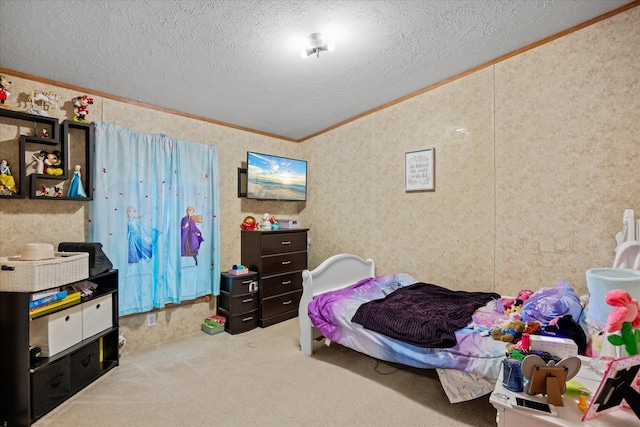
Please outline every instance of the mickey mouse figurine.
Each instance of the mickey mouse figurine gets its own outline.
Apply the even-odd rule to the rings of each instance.
[[[60,151],[55,150],[50,153],[46,153],[44,161],[44,172],[49,175],[53,175],[58,176],[63,174],[61,155]]]
[[[0,108],[12,109],[12,107],[8,105],[4,104],[7,99],[11,94],[11,93],[8,89],[11,84],[11,82],[9,82],[4,74],[0,74]]]

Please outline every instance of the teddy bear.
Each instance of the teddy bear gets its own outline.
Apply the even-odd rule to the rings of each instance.
[[[492,329],[491,335],[494,340],[502,341],[508,343],[512,343],[517,342],[525,329],[525,322],[518,320],[513,320],[509,319],[496,326]]]

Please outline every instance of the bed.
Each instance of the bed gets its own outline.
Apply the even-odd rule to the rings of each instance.
[[[329,258],[312,271],[303,271],[303,292],[299,306],[300,342],[303,355],[312,356],[317,340],[324,338],[326,343],[335,342],[380,360],[421,368],[436,369],[450,401],[457,402],[475,398],[490,392],[501,368],[501,363],[506,351],[506,343],[487,336],[490,327],[504,319],[504,306],[497,295],[473,311],[470,322],[455,331],[455,344],[440,348],[433,348],[370,330],[350,320],[361,311],[362,306],[370,301],[384,299],[389,295],[398,295],[403,290],[425,285],[409,275],[403,273],[385,276],[375,276],[375,261],[350,254],[339,254]]]

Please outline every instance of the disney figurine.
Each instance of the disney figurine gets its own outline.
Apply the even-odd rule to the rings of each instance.
[[[44,172],[49,175],[53,175],[58,176],[63,174],[62,165],[61,155],[60,151],[55,150],[50,153],[44,151],[40,152],[45,154],[44,163],[45,169],[44,167]]]
[[[8,105],[4,104],[7,99],[11,94],[11,93],[8,89],[11,84],[11,82],[6,79],[6,75],[2,74],[0,74],[0,108],[12,109],[12,107]]]
[[[87,106],[93,104],[93,98],[87,96],[87,95],[83,95],[72,99],[72,103],[77,108],[74,110],[75,116],[73,120],[80,122],[87,122],[86,117],[89,113]]]
[[[49,138],[48,130],[46,128],[42,128],[41,131],[41,138]]]
[[[68,197],[87,197],[87,196],[82,183],[80,169],[81,171],[81,165],[75,165],[74,171],[73,175],[71,179],[71,183],[68,192]]]
[[[260,223],[260,229],[263,230],[271,230],[272,227],[271,226],[270,217],[268,213],[265,213],[262,218],[262,220]]]
[[[46,156],[47,152],[43,150],[37,153],[32,153],[32,156],[36,163],[36,174],[40,174],[40,175],[44,174],[44,159]]]
[[[2,190],[7,190],[12,193],[16,193],[15,185],[15,181],[11,173],[8,162],[5,158],[0,161],[0,186]],[[5,191],[2,192],[7,195]]]

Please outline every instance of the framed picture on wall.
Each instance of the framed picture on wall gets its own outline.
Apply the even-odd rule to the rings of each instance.
[[[408,152],[405,153],[405,191],[435,191],[435,170],[434,166],[435,160],[435,148],[429,148],[421,150]]]

